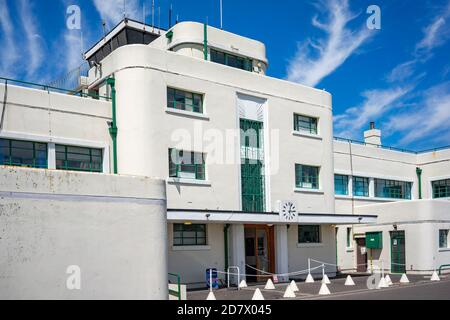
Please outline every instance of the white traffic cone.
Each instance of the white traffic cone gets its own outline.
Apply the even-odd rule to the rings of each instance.
[[[306,277],[305,283],[314,283],[314,279],[311,274],[308,274],[307,279]]]
[[[386,282],[385,278],[383,277],[382,276],[378,283],[377,289],[385,288],[389,287]]]
[[[388,273],[385,277],[386,284],[389,286],[393,285],[393,283]]]
[[[239,285],[239,288],[247,288],[247,285],[246,280],[242,280]]]
[[[331,294],[330,291],[327,286],[326,283],[322,283],[319,293],[319,295],[329,295]]]
[[[440,279],[436,271],[434,271],[432,275],[430,280],[433,281],[440,281]]]
[[[409,283],[409,280],[405,272],[403,275],[402,273],[402,276],[400,280],[400,283],[405,284]]]
[[[270,278],[267,281],[267,282],[264,289],[269,290],[274,290],[275,288],[274,284]]]
[[[355,284],[351,276],[349,275],[348,275],[345,282],[345,286],[355,286]]]
[[[211,290],[208,295],[206,300],[216,300],[216,298],[213,292]]]
[[[265,300],[259,288],[257,288],[254,293],[253,298],[252,296],[252,300]]]
[[[324,274],[322,281],[322,283],[324,283],[328,285],[329,284],[331,284],[331,282],[326,274]]]
[[[288,285],[283,296],[283,298],[295,298],[296,296],[290,285]]]
[[[290,284],[290,286],[293,292],[297,292],[299,291],[298,286],[297,286],[295,281],[293,279]]]

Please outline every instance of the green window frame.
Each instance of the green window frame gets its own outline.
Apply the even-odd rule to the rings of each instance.
[[[248,58],[235,55],[225,52],[214,49],[210,49],[210,61],[228,66],[239,69],[252,72],[253,60]]]
[[[99,173],[103,172],[103,149],[85,147],[64,145],[56,145],[56,170],[62,170],[88,172]]]
[[[45,143],[21,140],[3,139],[0,139],[0,165],[36,168],[48,168],[48,157],[47,144]]]
[[[449,230],[447,229],[443,229],[439,230],[439,247],[440,249],[444,249],[449,248],[448,244],[448,240]]]
[[[348,195],[348,187],[349,177],[346,175],[337,175],[337,173],[334,177],[335,190],[335,194],[338,195]]]
[[[432,184],[432,190],[433,198],[450,198],[450,179],[445,179],[443,180],[433,181]]]
[[[207,229],[206,224],[173,224],[173,246],[203,246],[207,245]]]
[[[363,177],[353,177],[353,195],[356,196],[365,197],[369,197],[369,178]]]
[[[319,185],[319,177],[320,167],[303,165],[299,164],[295,164],[296,188],[309,189],[318,190],[320,186]]]
[[[299,225],[298,228],[298,243],[301,244],[317,244],[321,243],[321,229],[320,225]]]
[[[195,180],[205,180],[206,178],[205,154],[201,153],[187,151],[174,149],[169,149],[169,178],[179,178]]]
[[[311,117],[303,115],[298,114],[294,114],[294,129],[295,131],[304,132],[311,134],[317,135],[318,133],[318,118]]]
[[[375,179],[375,197],[380,198],[404,199],[411,199],[411,188],[412,184],[411,182],[407,182],[391,180],[379,179]]]
[[[167,108],[171,109],[175,109],[193,112],[198,113],[203,113],[203,95],[201,94],[191,92],[173,88],[169,87],[167,89]]]

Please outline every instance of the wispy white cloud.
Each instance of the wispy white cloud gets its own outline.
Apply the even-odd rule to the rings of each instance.
[[[18,0],[18,9],[22,26],[25,32],[26,42],[26,46],[29,59],[27,59],[28,63],[27,68],[27,76],[32,77],[37,70],[42,66],[43,57],[44,57],[42,42],[42,39],[39,33],[39,29],[37,25],[35,17],[32,12],[32,6],[33,4],[28,1],[24,0]]]
[[[393,114],[388,121],[385,128],[394,132],[398,132],[402,134],[401,144],[407,144],[419,139],[434,139],[438,138],[440,142],[450,143],[450,82],[446,82],[426,90],[423,94],[423,100],[421,104],[416,107],[410,108],[401,113]]]
[[[142,12],[140,6],[140,1],[136,0],[126,0],[128,1],[120,0],[94,0],[94,5],[99,13],[101,17],[106,23],[108,28],[112,28],[114,26],[123,19],[125,13],[128,18],[137,19],[142,18]]]
[[[1,75],[9,77],[11,76],[10,71],[11,73],[10,66],[14,65],[18,58],[17,55],[17,49],[14,40],[13,34],[14,29],[12,20],[10,14],[10,10],[6,1],[7,0],[0,0],[0,26],[3,36],[3,40],[1,44],[2,48],[7,48],[7,50],[0,50],[0,67]]]
[[[327,0],[322,3],[327,12],[327,18],[325,22],[320,22],[317,16],[313,18],[312,23],[315,27],[325,32],[325,38],[315,39],[309,38],[304,42],[299,44],[296,55],[290,62],[288,68],[288,80],[311,86],[316,86],[320,81],[338,68],[365,42],[374,34],[364,25],[353,31],[348,24],[356,17],[350,10],[349,5],[347,0]]]
[[[402,82],[411,78],[415,72],[415,68],[418,61],[415,59],[408,61],[400,64],[395,67],[392,70],[388,75],[386,79],[387,81],[391,83],[396,82]]]
[[[409,92],[412,90],[412,85],[403,87],[375,90],[370,90],[362,93],[364,100],[361,105],[347,109],[345,113],[337,116],[334,119],[335,132],[338,136],[354,138],[358,136],[361,129],[371,121],[374,121],[378,119],[387,112],[395,108],[397,102]]]
[[[436,16],[430,24],[424,28],[423,32],[424,32],[423,38],[417,43],[416,48],[416,54],[422,54],[426,53],[435,48],[445,43],[449,39],[450,35],[450,0],[446,7],[442,10],[440,14]]]

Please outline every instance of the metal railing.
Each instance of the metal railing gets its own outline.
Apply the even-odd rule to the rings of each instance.
[[[442,273],[442,270],[445,269],[446,269],[450,268],[450,264],[443,264],[445,265],[441,265],[438,270],[439,270],[439,275],[443,274]]]
[[[368,143],[361,141],[344,138],[338,137],[334,137],[334,141],[346,142],[354,144],[366,146],[370,146],[382,149],[407,153],[418,155],[419,154],[434,152],[443,150],[448,149],[450,149],[450,146],[436,147],[438,148],[429,149],[420,151],[416,151],[400,148],[390,146],[380,145]]]
[[[172,273],[168,273],[168,275],[176,278],[177,280],[177,287],[178,291],[173,290],[169,289],[169,295],[171,295],[177,297],[179,301],[180,300],[182,299],[181,294],[181,276],[178,274]]]
[[[2,81],[5,86],[12,84],[22,87],[36,89],[45,91],[50,92],[64,93],[70,95],[81,97],[91,98],[96,99],[104,99],[108,101],[112,99],[110,97],[93,94],[85,93],[81,91],[72,90],[60,88],[48,85],[25,81],[8,78],[0,77],[0,81]]]

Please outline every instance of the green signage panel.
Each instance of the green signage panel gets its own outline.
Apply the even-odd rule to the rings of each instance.
[[[381,249],[383,248],[382,241],[382,232],[366,232],[366,248],[373,249]]]

